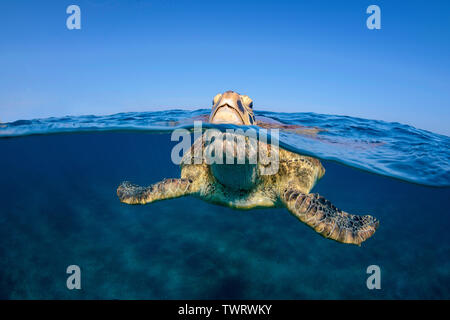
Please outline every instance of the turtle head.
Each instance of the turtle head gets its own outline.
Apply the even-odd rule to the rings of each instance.
[[[238,125],[251,125],[255,124],[255,119],[253,109],[253,103],[252,99],[245,95],[241,95],[232,91],[228,91],[222,94],[218,94],[214,97],[212,109],[209,120],[210,123],[228,123]]]

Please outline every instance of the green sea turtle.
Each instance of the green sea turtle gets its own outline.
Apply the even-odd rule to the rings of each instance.
[[[248,209],[260,207],[286,207],[293,215],[323,236],[340,242],[359,245],[373,235],[379,224],[377,219],[369,215],[352,215],[337,208],[323,197],[310,191],[326,171],[318,159],[294,153],[281,148],[278,149],[278,170],[272,174],[260,174],[266,169],[263,163],[250,164],[247,160],[245,164],[210,164],[202,153],[200,161],[195,161],[195,150],[203,150],[207,147],[203,136],[195,141],[189,153],[185,154],[181,163],[181,178],[163,180],[145,188],[124,181],[118,188],[117,194],[121,202],[129,204],[144,204],[156,201],[192,195],[213,203],[239,209]],[[230,91],[214,96],[212,109],[209,119],[210,123],[225,123],[237,125],[255,125],[252,100],[247,96]],[[256,146],[274,152],[269,144],[258,140]],[[235,152],[236,144],[228,144],[225,148]],[[245,152],[245,157],[248,158],[248,148]],[[245,146],[249,146],[247,138]],[[270,123],[264,127],[271,127]]]

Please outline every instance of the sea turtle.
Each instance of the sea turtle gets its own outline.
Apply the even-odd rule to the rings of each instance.
[[[325,170],[320,161],[315,158],[298,154],[279,148],[278,153],[278,171],[272,174],[261,174],[265,165],[258,162],[253,165],[247,162],[243,164],[210,164],[202,154],[200,161],[192,162],[194,152],[184,155],[181,165],[181,178],[164,180],[147,187],[142,187],[125,181],[117,188],[117,194],[121,202],[129,204],[144,204],[156,201],[192,195],[210,202],[238,209],[248,209],[260,207],[286,207],[292,214],[324,237],[340,242],[359,245],[368,238],[372,236],[380,223],[377,219],[369,215],[352,215],[337,208],[323,197],[315,193],[309,193],[316,183],[324,175]],[[237,125],[255,125],[252,101],[248,96],[231,91],[214,96],[212,109],[209,119],[209,123],[225,123]],[[196,140],[191,148],[192,152],[197,147],[205,148],[205,141],[203,136]],[[256,146],[270,149],[270,144],[258,141]],[[248,150],[244,155],[248,156]]]

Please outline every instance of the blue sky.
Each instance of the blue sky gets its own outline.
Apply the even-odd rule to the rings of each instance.
[[[30,1],[1,1],[0,12],[0,120],[5,121],[53,116],[92,114],[108,114],[127,111],[149,111],[170,108],[192,109],[209,107],[213,96],[219,92],[230,89],[252,96],[256,108],[275,111],[338,114],[400,122],[450,136],[450,1],[263,1],[169,1],[121,1],[89,0]],[[71,3],[81,7],[82,30],[67,30],[66,25],[66,9]],[[366,7],[375,3],[381,7],[381,30],[366,29]]]

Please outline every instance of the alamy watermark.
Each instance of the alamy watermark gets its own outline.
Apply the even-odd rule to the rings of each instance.
[[[249,128],[245,131],[242,129],[227,129],[223,132],[214,128],[206,129],[203,133],[201,121],[194,121],[194,140],[192,141],[190,131],[182,128],[174,130],[171,136],[171,141],[179,141],[172,150],[171,155],[171,159],[174,164],[200,164],[204,162],[209,165],[216,164],[224,164],[228,165],[239,164],[260,164],[260,175],[272,175],[277,173],[279,168],[279,129],[270,129],[270,143],[268,142],[269,130],[262,128],[257,129]]]
[[[69,290],[75,290],[73,289],[81,290],[81,270],[79,266],[77,265],[71,265],[67,267],[66,272],[66,273],[71,275],[66,279],[66,285]]]
[[[79,6],[77,5],[69,5],[66,10],[66,13],[71,15],[67,18],[66,23],[66,25],[67,29],[71,30],[76,29],[81,29],[81,10]]]
[[[81,10],[79,6],[72,4],[67,7],[66,13],[70,15],[66,20],[66,25],[67,29],[72,30],[76,29],[77,30],[81,29]],[[366,19],[366,25],[368,29],[372,30],[376,29],[377,30],[381,29],[381,8],[377,5],[371,5],[366,8],[366,13],[371,15]]]
[[[381,10],[379,6],[377,5],[371,5],[366,9],[366,13],[371,15],[367,18],[366,23],[367,28],[371,30],[376,29],[381,29]]]
[[[366,273],[371,275],[366,279],[366,285],[369,290],[377,289],[381,289],[381,270],[379,266],[377,265],[371,265],[367,267],[366,272]]]

